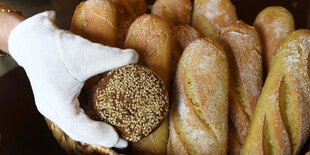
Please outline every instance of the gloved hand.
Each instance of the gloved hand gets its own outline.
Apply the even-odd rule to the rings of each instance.
[[[55,123],[68,135],[75,140],[94,145],[122,148],[127,147],[127,141],[120,139],[117,133],[112,126],[103,122],[95,121],[90,119],[79,106],[79,102],[77,98],[84,83],[88,78],[97,74],[122,66],[138,62],[138,54],[133,50],[123,50],[116,48],[112,48],[91,42],[78,36],[57,28],[53,22],[55,18],[55,12],[51,11],[47,11],[36,15],[24,21],[14,28],[9,37],[9,52],[19,65],[24,68],[30,81],[33,91],[36,105],[40,113]]]

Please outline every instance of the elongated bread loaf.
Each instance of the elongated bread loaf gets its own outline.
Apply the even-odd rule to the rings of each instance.
[[[256,18],[253,25],[260,35],[263,47],[263,58],[266,75],[269,71],[274,57],[283,40],[287,37],[289,33],[293,32],[295,28],[294,24],[294,20],[293,17],[289,11],[282,7],[278,6],[271,6],[273,7],[268,7],[261,11]]]
[[[209,37],[214,39],[217,38],[217,33],[222,29],[220,28],[226,27],[238,20],[237,19],[237,15],[234,7],[230,0],[195,0],[194,2],[194,6],[192,20],[192,26],[198,30],[202,35],[204,37]]]
[[[154,4],[152,8],[152,14],[158,15],[159,16],[166,20],[167,20],[170,25],[183,25],[190,24],[190,21],[192,13],[192,4],[190,0],[157,0]]]
[[[78,5],[76,9],[72,20],[71,31],[75,34],[79,35],[93,42],[100,43],[104,45],[113,46],[117,46],[117,11],[114,4],[107,0],[88,0],[82,2]],[[91,94],[93,86],[97,84],[102,77],[102,75],[96,75],[86,81],[83,91],[85,90],[86,96],[93,96]],[[87,97],[85,98],[87,103]]]
[[[199,32],[194,28],[188,25],[180,25],[176,26],[172,26],[171,30],[172,32],[173,39],[180,53],[181,54],[182,54],[185,48],[193,41],[197,39],[201,38],[201,36]]]
[[[143,15],[136,19],[131,26],[128,33],[125,43],[125,48],[132,48],[136,50],[139,54],[139,63],[145,65],[156,73],[162,79],[169,90],[171,63],[172,39],[171,31],[168,22],[159,17],[155,15]],[[168,116],[161,125],[155,132],[136,143],[132,143],[132,146],[137,154],[165,154],[167,149],[168,133]]]
[[[243,149],[242,154],[298,154],[306,141],[310,133],[310,81],[309,77],[310,59],[310,30],[298,30],[290,34],[281,45],[275,57],[257,105],[248,133]]]
[[[180,60],[177,71],[174,88],[172,108],[170,112],[170,132],[168,146],[168,154],[227,154],[228,108],[228,91],[229,81],[228,64],[226,55],[223,49],[216,41],[205,38],[203,39],[199,39],[189,44],[185,50]]]
[[[89,0],[83,2],[78,5],[74,14],[72,21],[71,31],[76,34],[84,37],[94,42],[100,43],[106,45],[112,46],[116,46],[116,42],[117,36],[116,38],[117,26],[117,14],[115,6],[108,0]]]
[[[255,29],[241,21],[237,21],[228,27],[222,29],[219,34],[218,39],[220,43],[224,48],[227,54],[229,66],[229,90],[229,123],[228,149],[229,155],[240,154],[241,149],[246,137],[247,131],[255,109],[263,84],[263,69],[261,53],[262,53],[262,47],[259,36]]]
[[[128,33],[128,30],[133,21],[140,16],[146,13],[147,7],[145,0],[110,0],[115,6],[117,10],[117,45],[119,48],[123,48],[127,33]]]
[[[173,26],[171,27],[172,35],[174,42],[174,48],[175,48],[172,53],[172,57],[171,72],[171,77],[172,81],[174,80],[177,67],[179,60],[184,50],[188,45],[188,44],[197,39],[201,38],[201,36],[199,32],[192,27],[188,25],[180,25],[176,26]]]

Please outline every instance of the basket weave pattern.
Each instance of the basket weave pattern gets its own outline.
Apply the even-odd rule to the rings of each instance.
[[[85,143],[79,142],[72,139],[66,134],[55,124],[51,121],[46,118],[45,119],[49,128],[52,132],[55,138],[61,146],[63,148],[67,151],[68,154],[96,154],[113,155],[117,155],[119,154],[110,148],[106,148],[106,147],[90,145]]]

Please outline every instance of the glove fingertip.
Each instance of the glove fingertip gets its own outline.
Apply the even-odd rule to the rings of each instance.
[[[135,50],[131,49],[128,49],[124,51],[128,53],[129,51],[130,55],[131,55],[129,60],[131,60],[127,63],[129,64],[133,64],[137,63],[139,59],[139,55],[138,54]]]
[[[127,141],[120,138],[118,142],[114,147],[119,149],[123,149],[127,147],[128,146],[128,142]]]

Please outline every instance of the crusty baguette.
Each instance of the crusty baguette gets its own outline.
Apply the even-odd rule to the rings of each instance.
[[[263,56],[264,66],[266,74],[269,72],[273,59],[279,47],[283,40],[287,37],[289,33],[293,32],[295,28],[294,24],[294,20],[293,17],[289,11],[282,7],[278,6],[271,6],[273,7],[268,7],[261,11],[256,18],[253,25],[260,35],[263,47]]]
[[[184,50],[189,44],[190,43],[195,40],[201,38],[201,36],[199,32],[194,28],[188,25],[180,25],[176,26],[172,26],[171,28],[173,39],[180,53],[181,54],[182,54]]]
[[[203,39],[199,39],[189,44],[185,50],[180,60],[177,71],[174,88],[172,108],[170,112],[170,132],[168,146],[168,154],[227,154],[228,108],[228,93],[229,81],[228,64],[225,52],[221,46],[216,41],[205,38]]]
[[[237,21],[237,16],[234,5],[229,1],[231,0],[195,0],[194,3],[193,15],[192,20],[192,26],[198,30],[202,35],[204,37],[209,37],[214,39],[217,38],[217,34],[221,29],[222,28],[228,26],[236,21]]]
[[[190,0],[157,0],[154,4],[152,8],[152,14],[158,15],[159,16],[168,21],[170,25],[181,25],[190,24],[190,21],[192,13],[192,5]]]
[[[145,65],[158,74],[168,88],[169,91],[171,64],[172,38],[170,27],[166,21],[155,15],[143,15],[135,20],[131,26],[128,33],[125,43],[125,48],[132,48],[136,50],[139,54],[139,63]],[[166,154],[168,135],[168,118],[167,118],[155,132],[136,143],[132,143],[132,146],[137,153],[142,154]]]
[[[117,20],[117,14],[115,6],[108,0],[89,0],[83,2],[78,5],[74,14],[72,21],[71,31],[76,34],[84,37],[94,42],[100,43],[106,45],[112,46],[116,46],[116,42]]]
[[[116,43],[117,35],[117,12],[114,4],[107,0],[89,0],[80,3],[77,7],[74,14],[72,21],[71,30],[74,33],[94,42],[99,43],[110,46],[116,46],[117,42]],[[96,75],[86,81],[84,87],[85,93],[86,91],[86,96],[92,96],[91,93],[93,86],[98,83],[102,76],[100,75]]]
[[[136,50],[139,54],[139,63],[145,65],[159,75],[167,86],[169,86],[170,75],[171,49],[172,38],[170,26],[166,21],[155,15],[146,14],[141,16],[134,21],[129,30],[125,43],[125,48],[131,48]]]
[[[119,48],[123,48],[127,33],[128,33],[128,30],[133,21],[140,16],[146,13],[147,7],[145,0],[110,0],[115,6],[117,9],[117,45]]]
[[[263,85],[263,69],[261,53],[262,53],[262,47],[259,36],[255,29],[241,21],[237,21],[231,25],[221,30],[218,37],[219,42],[224,48],[227,54],[229,66],[229,84],[229,122],[228,151],[230,155],[236,154],[240,154],[241,149],[246,137],[249,125],[254,113],[255,108]]]
[[[310,30],[299,30],[291,33],[284,41],[281,45],[275,57],[257,105],[242,152],[242,154],[298,154],[309,136],[310,130],[310,81],[309,77],[310,59]]]
[[[201,36],[199,32],[192,27],[188,25],[179,25],[177,26],[172,26],[171,29],[172,35],[174,42],[174,48],[172,52],[172,57],[171,62],[172,60],[171,69],[171,75],[172,83],[174,80],[176,71],[179,60],[184,50],[188,45],[191,42],[197,39],[201,38]]]

